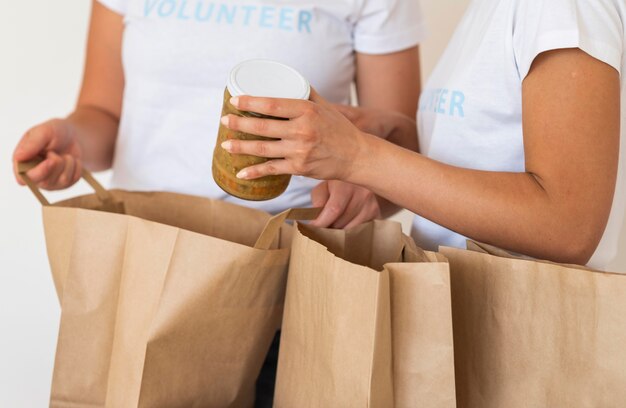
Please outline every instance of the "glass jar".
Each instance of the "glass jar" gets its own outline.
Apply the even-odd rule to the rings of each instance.
[[[281,63],[267,60],[250,60],[237,65],[231,72],[224,96],[222,116],[231,114],[243,117],[252,117],[276,120],[288,120],[238,110],[229,102],[232,96],[252,95],[256,96],[307,100],[310,95],[310,86],[307,80],[294,69]],[[239,172],[245,168],[265,162],[269,159],[253,156],[231,154],[220,147],[223,142],[230,139],[276,141],[276,139],[269,138],[231,130],[220,124],[213,159],[212,171],[215,182],[227,193],[239,198],[252,201],[270,200],[279,196],[287,189],[291,179],[290,175],[269,176],[254,180],[243,180],[236,177]]]

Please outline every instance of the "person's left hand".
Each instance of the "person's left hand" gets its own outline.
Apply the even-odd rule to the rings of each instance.
[[[363,155],[367,137],[375,138],[362,132],[331,104],[323,99],[312,89],[311,101],[243,96],[232,98],[231,102],[237,109],[277,117],[291,119],[286,121],[229,115],[222,118],[222,124],[233,130],[272,138],[281,139],[274,141],[254,141],[228,140],[222,144],[222,148],[232,154],[243,154],[273,159],[264,163],[244,169],[236,176],[243,179],[254,179],[270,175],[287,174],[301,175],[324,180],[347,180],[352,172],[359,156]]]
[[[311,222],[311,225],[324,228],[336,228],[340,229],[353,227],[372,220],[382,218],[380,205],[375,194],[365,188],[341,181],[332,180],[330,181],[324,181],[314,188],[311,193],[312,203],[314,207],[323,207],[322,212],[315,221]]]

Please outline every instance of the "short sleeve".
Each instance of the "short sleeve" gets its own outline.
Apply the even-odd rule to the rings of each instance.
[[[354,47],[357,52],[368,54],[386,54],[401,51],[416,46],[425,38],[426,30],[419,0],[359,0],[360,9],[357,15],[354,27]]]
[[[613,67],[621,74],[621,70],[624,42],[624,30],[620,12],[615,0],[518,0],[514,18],[513,45],[519,74],[522,81],[528,74],[533,62],[539,54],[553,50],[571,48],[579,48],[591,56]]]
[[[125,16],[127,12],[128,4],[129,0],[96,0],[100,3],[109,9],[123,16]]]

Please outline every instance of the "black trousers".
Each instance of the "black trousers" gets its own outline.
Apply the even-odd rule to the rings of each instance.
[[[256,395],[255,408],[272,408],[276,378],[279,348],[280,342],[280,331],[276,333],[271,346],[264,363],[256,384]]]

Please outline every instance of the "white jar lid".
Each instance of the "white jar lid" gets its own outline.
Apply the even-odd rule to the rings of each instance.
[[[259,59],[255,59],[242,62],[232,69],[228,80],[227,87],[231,96],[251,95],[249,96],[297,99],[308,100],[310,96],[310,84],[298,71],[287,65],[275,61]]]

